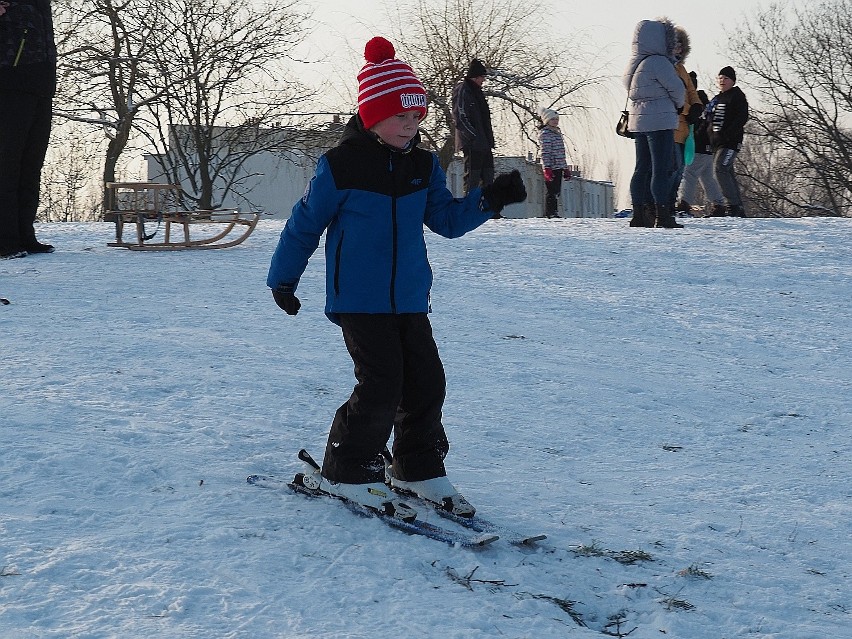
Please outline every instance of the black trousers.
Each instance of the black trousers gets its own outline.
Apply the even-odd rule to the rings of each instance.
[[[0,252],[5,253],[22,249],[36,241],[34,228],[39,198],[41,173],[50,137],[52,113],[52,99],[31,94],[0,90]]]
[[[495,175],[493,153],[491,149],[467,149],[463,150],[464,160],[464,194],[466,195],[473,189],[487,186],[493,183]]]
[[[562,181],[562,170],[558,169],[554,171],[553,179],[549,182],[545,181],[546,190],[545,213],[545,217],[558,217],[558,206],[557,199],[561,191]]]
[[[347,348],[352,358],[357,382],[349,399],[336,412],[329,435],[322,468],[323,476],[332,481],[347,483],[381,482],[384,478],[384,466],[381,454],[393,431],[394,476],[404,480],[418,481],[446,475],[443,461],[450,447],[441,420],[441,413],[446,391],[446,379],[427,314],[340,314],[339,319]]]

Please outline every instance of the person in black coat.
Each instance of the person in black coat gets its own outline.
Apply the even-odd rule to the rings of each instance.
[[[56,48],[49,0],[11,0],[0,2],[0,259],[23,257],[32,253],[48,253],[54,250],[51,245],[38,242],[34,228],[39,196],[41,173],[50,137],[52,117],[52,101],[56,88]]]
[[[494,162],[492,150],[495,144],[489,108],[482,87],[487,75],[487,69],[482,61],[475,59],[470,64],[465,79],[458,83],[453,91],[453,116],[456,133],[456,149],[463,153],[465,165],[464,180],[464,191],[466,196],[472,189],[487,186],[494,181]]]
[[[744,208],[734,168],[734,163],[743,141],[745,125],[749,118],[748,102],[744,93],[736,85],[736,73],[732,67],[727,66],[720,70],[717,78],[720,91],[708,105],[705,113],[707,135],[714,153],[714,176],[721,189],[726,206],[724,214],[737,217],[745,217]]]

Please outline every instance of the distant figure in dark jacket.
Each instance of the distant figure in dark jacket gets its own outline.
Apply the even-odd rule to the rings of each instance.
[[[56,88],[56,51],[52,18],[49,0],[12,0],[0,2],[0,259],[20,258],[33,253],[50,253],[54,247],[37,241],[34,228],[40,191],[41,172],[49,142],[52,120],[52,101]]]
[[[736,85],[736,73],[732,67],[727,66],[720,70],[717,79],[720,92],[709,103],[705,112],[707,134],[714,153],[714,174],[722,192],[725,203],[725,215],[737,217],[745,217],[741,195],[734,169],[734,162],[741,147],[744,135],[744,127],[749,118],[748,102],[743,92]]]
[[[492,183],[494,178],[494,162],[492,150],[495,144],[491,121],[490,111],[482,87],[487,75],[486,65],[478,59],[473,59],[470,64],[465,79],[456,85],[453,91],[452,108],[455,130],[456,149],[464,154],[464,194],[468,194],[472,189],[486,186]]]

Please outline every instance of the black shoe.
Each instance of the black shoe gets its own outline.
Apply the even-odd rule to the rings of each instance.
[[[709,215],[711,217],[723,217],[727,216],[727,208],[723,205],[717,204],[713,206],[713,207]]]
[[[0,259],[13,259],[26,257],[28,253],[22,250],[15,250],[17,251],[12,251],[0,254]]]
[[[732,205],[727,208],[727,214],[732,217],[746,217],[744,209],[741,205]]]
[[[38,254],[51,253],[55,251],[54,246],[47,244],[43,244],[37,241],[34,241],[24,247],[26,253],[31,254]]]

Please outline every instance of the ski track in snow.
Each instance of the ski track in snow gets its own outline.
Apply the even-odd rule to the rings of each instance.
[[[850,340],[848,321],[852,314],[852,219],[688,220],[683,231],[629,229],[625,220],[500,220],[455,241],[426,235],[435,276],[432,322],[449,380],[444,416],[452,447],[446,463],[455,485],[489,518],[550,536],[538,549],[518,550],[501,543],[473,552],[406,535],[329,502],[248,486],[244,476],[256,472],[288,476],[301,469],[295,453],[304,446],[320,457],[331,416],[352,390],[352,367],[337,328],[324,318],[323,249],[316,252],[300,285],[301,313],[294,319],[276,309],[264,280],[283,221],[264,221],[242,246],[220,251],[141,253],[105,247],[114,232],[110,223],[40,225],[39,237],[58,246],[55,254],[0,262],[0,294],[12,304],[0,307],[2,458],[0,469],[0,637],[369,638],[394,635],[474,639],[619,636],[694,639],[843,637],[852,633],[852,516]]]

